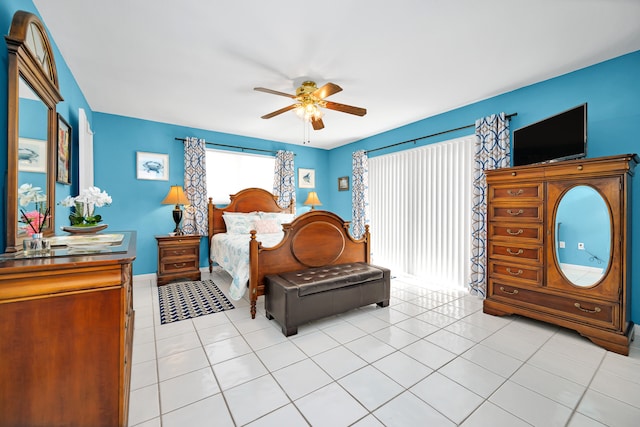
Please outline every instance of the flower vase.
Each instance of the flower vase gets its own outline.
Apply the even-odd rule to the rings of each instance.
[[[33,256],[34,255],[45,255],[49,253],[50,249],[50,244],[49,240],[44,238],[43,233],[33,233],[30,238],[25,238],[23,241],[23,248],[25,255]]]

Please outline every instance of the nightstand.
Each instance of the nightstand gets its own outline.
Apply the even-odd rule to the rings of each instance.
[[[155,236],[158,246],[158,260],[157,285],[164,285],[168,283],[179,279],[192,280],[201,280],[201,273],[199,268],[200,248],[200,241],[202,236],[196,235],[164,236]]]

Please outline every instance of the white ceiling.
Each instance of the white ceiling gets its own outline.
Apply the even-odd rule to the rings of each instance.
[[[340,85],[344,90],[330,97],[331,101],[368,108],[365,118],[329,110],[324,114],[325,129],[311,132],[311,146],[329,149],[630,52],[640,50],[640,0],[325,0],[314,3],[295,0],[254,0],[232,1],[210,0],[121,0],[99,1],[75,0],[33,0],[93,111],[296,144],[303,143],[303,124],[293,111],[264,121],[260,116],[291,104],[289,98],[253,91],[257,85],[292,94],[303,80],[310,79],[321,85],[329,81]]]

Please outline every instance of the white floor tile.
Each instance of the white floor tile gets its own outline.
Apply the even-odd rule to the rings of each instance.
[[[356,370],[361,368],[367,364],[364,360],[343,346],[340,346],[316,355],[311,358],[315,362],[335,380],[347,375]]]
[[[373,366],[388,376],[403,387],[408,388],[412,386],[425,378],[434,371],[425,365],[410,357],[404,353],[397,351],[373,363]]]
[[[572,409],[575,408],[578,402],[581,398],[585,390],[585,386],[570,381],[529,364],[524,364],[509,380],[545,396]]]
[[[396,326],[420,338],[423,338],[439,330],[440,328],[436,326],[421,320],[415,318],[412,318],[396,323]]]
[[[203,345],[208,345],[220,341],[234,337],[239,336],[240,333],[234,325],[230,322],[226,322],[218,325],[214,325],[206,328],[197,329],[197,333]]]
[[[305,427],[309,426],[295,406],[293,404],[289,404],[272,412],[246,425],[250,427]]]
[[[338,383],[360,402],[364,407],[371,411],[376,409],[404,391],[404,388],[384,374],[370,365],[365,367],[342,378]]]
[[[395,351],[395,349],[381,340],[371,335],[368,335],[348,343],[344,346],[369,363],[371,363]]]
[[[204,348],[209,361],[212,365],[237,357],[250,353],[251,349],[244,338],[241,336],[236,336],[223,340],[214,342],[205,346]]]
[[[202,347],[200,347],[171,355],[163,358],[158,358],[158,365],[159,381],[164,381],[168,379],[209,366],[209,363]]]
[[[210,427],[214,425],[217,427],[236,427],[229,413],[224,400],[221,394],[217,394],[171,412],[162,415],[162,427]]]
[[[270,375],[266,375],[225,391],[224,394],[231,413],[237,425],[244,425],[290,403],[290,401],[276,381]]]
[[[201,347],[202,345],[198,336],[195,331],[194,331],[183,334],[177,335],[162,339],[156,340],[156,347],[157,357],[160,358],[192,349]]]
[[[489,426],[494,427],[529,427],[530,424],[518,418],[514,415],[491,403],[491,402],[486,401],[461,424],[462,427],[485,427]]]
[[[460,355],[475,345],[473,341],[448,331],[442,329],[437,332],[426,337],[425,340],[437,345],[455,354]]]
[[[312,356],[338,346],[339,344],[336,340],[330,337],[323,332],[319,330],[300,336],[295,336],[290,338],[293,343],[300,348],[303,352],[309,356]]]
[[[406,391],[374,412],[374,415],[387,427],[426,426],[433,426],[444,427],[455,426],[455,424],[433,408],[410,392]]]
[[[507,380],[489,399],[489,401],[531,424],[537,426],[564,426],[567,422],[571,414],[572,410],[567,407],[513,382]]]
[[[132,365],[131,370],[131,380],[130,389],[133,390],[158,383],[157,366],[156,359]]]
[[[384,328],[373,333],[372,335],[393,347],[397,349],[400,349],[410,344],[419,340],[420,338],[394,325],[393,325],[386,328]]]
[[[493,349],[483,344],[480,344],[473,347],[466,352],[462,354],[462,357],[473,362],[478,365],[483,367],[505,378],[509,378],[523,363],[522,361]]]
[[[441,368],[438,372],[450,379],[458,383],[477,394],[487,399],[494,391],[498,389],[505,380],[504,378],[466,359],[460,357],[453,360]]]
[[[425,365],[434,370],[438,369],[456,357],[457,355],[437,345],[423,339],[403,348],[401,351],[406,354]]]
[[[286,367],[280,370],[271,373],[285,391],[291,400],[295,400],[310,393],[331,383],[333,380],[329,375],[310,359],[306,359],[302,361]]]
[[[637,426],[640,419],[640,409],[619,401],[607,396],[592,390],[587,390],[577,409],[578,412],[606,425],[617,426],[626,426],[633,427]]]
[[[167,413],[205,398],[221,392],[210,366],[202,369],[169,379],[160,383],[160,398],[162,413]]]
[[[306,359],[307,357],[297,346],[289,341],[286,341],[267,348],[259,350],[256,353],[261,360],[265,365],[269,371],[275,371],[299,361]]]
[[[158,384],[150,385],[136,390],[132,390],[130,394],[129,411],[129,418],[128,423],[133,426],[152,419],[157,418],[160,414]]]
[[[266,368],[254,353],[250,353],[213,365],[213,370],[222,390],[226,390],[246,382],[264,375],[268,373]]]
[[[532,365],[574,382],[585,386],[589,384],[595,374],[597,367],[587,365],[573,358],[565,356],[561,354],[545,350],[540,350],[529,359],[528,363]]]
[[[411,392],[444,415],[449,419],[458,424],[466,418],[478,407],[484,402],[483,398],[437,372],[431,375],[411,388]]]
[[[306,396],[299,399],[295,402],[300,411],[313,427],[326,427],[347,426],[366,416],[368,412],[363,406],[336,383],[332,383]]]

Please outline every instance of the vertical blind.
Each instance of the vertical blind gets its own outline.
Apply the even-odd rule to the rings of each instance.
[[[459,288],[465,287],[470,273],[471,237],[472,167],[475,135],[377,157],[369,158],[369,184],[370,222],[372,238],[372,262],[389,267],[396,272],[417,276],[438,285]]]

